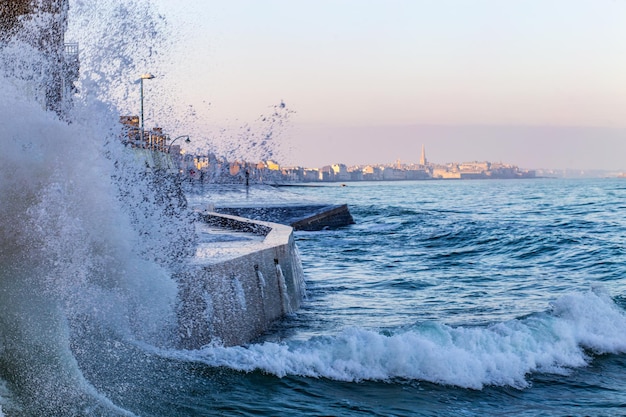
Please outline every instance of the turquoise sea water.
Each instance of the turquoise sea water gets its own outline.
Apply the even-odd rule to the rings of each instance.
[[[140,415],[195,415],[335,415],[339,416],[500,415],[622,415],[625,411],[626,315],[624,311],[626,182],[618,179],[586,180],[437,181],[350,184],[346,187],[332,186],[275,189],[253,188],[246,198],[242,190],[218,194],[208,189],[195,192],[189,200],[198,205],[222,199],[347,202],[357,224],[338,230],[295,233],[307,280],[307,298],[301,310],[256,344],[232,348],[210,347],[194,352],[161,352],[156,356],[167,359],[161,385],[156,385],[149,404],[135,404]]]

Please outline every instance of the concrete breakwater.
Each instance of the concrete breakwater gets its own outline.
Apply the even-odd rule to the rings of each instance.
[[[273,322],[298,309],[304,296],[304,275],[293,236],[294,228],[284,223],[264,221],[268,218],[254,217],[252,212],[232,213],[228,214],[212,212],[199,213],[195,225],[198,238],[194,256],[183,263],[175,275],[179,290],[178,319],[178,343],[181,348],[196,349],[210,343],[221,343],[228,346],[248,343],[268,330]],[[133,149],[133,153],[138,164],[149,172],[167,174],[175,171],[171,155],[144,149]],[[174,186],[178,190],[174,194],[182,195],[183,191]],[[309,206],[307,213],[312,214]]]
[[[200,240],[194,258],[176,274],[180,290],[180,302],[178,311],[180,348],[196,349],[213,342],[221,343],[227,346],[248,343],[263,334],[273,322],[298,308],[304,296],[304,278],[301,264],[294,241],[292,228],[284,225],[251,220],[239,217],[214,213],[203,213],[197,227]]]
[[[291,226],[294,230],[311,231],[317,231],[327,229],[333,229],[354,224],[354,220],[348,208],[347,204],[333,205],[325,204],[306,203],[302,204],[278,204],[276,205],[268,204],[261,206],[240,206],[218,207],[214,208],[216,212],[238,216],[258,220],[273,222]]]

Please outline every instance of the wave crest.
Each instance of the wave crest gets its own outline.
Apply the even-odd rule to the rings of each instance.
[[[347,381],[377,380],[381,381],[404,380],[416,380],[480,390],[486,385],[505,386],[524,388],[529,386],[528,376],[536,372],[566,374],[570,369],[587,365],[591,359],[590,354],[626,353],[626,314],[602,290],[567,295],[554,302],[549,311],[485,327],[455,327],[434,323],[420,324],[410,329],[390,334],[359,328],[347,329],[334,336],[315,337],[309,340],[278,343],[269,342],[242,347],[209,346],[194,352],[170,352],[166,354],[219,367],[226,367],[245,372],[260,371],[281,377],[292,375]]]

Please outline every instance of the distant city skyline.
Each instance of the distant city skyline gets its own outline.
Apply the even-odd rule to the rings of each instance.
[[[615,128],[531,126],[379,126],[375,127],[347,127],[339,128],[309,127],[297,129],[297,135],[311,139],[300,144],[294,155],[307,155],[307,161],[313,161],[312,166],[321,166],[333,163],[344,163],[348,165],[357,165],[391,163],[399,160],[405,163],[420,163],[422,144],[425,148],[427,160],[433,163],[484,161],[509,163],[525,169],[578,169],[583,170],[598,169],[618,171],[625,170],[624,147],[626,140],[626,129]],[[367,150],[363,151],[357,146],[342,146],[340,139],[344,134],[360,138],[361,143],[374,144],[377,150],[374,156]],[[546,139],[552,142],[548,148],[544,144]],[[300,162],[292,165],[310,166]],[[611,150],[615,150],[617,154],[610,154]],[[327,152],[319,152],[320,147]]]
[[[221,128],[249,124],[282,100],[294,111],[286,128],[277,136],[286,150],[283,163],[313,166],[323,163],[380,163],[399,159],[418,162],[422,143],[427,147],[431,160],[501,160],[526,168],[626,169],[626,81],[626,54],[626,2],[609,0],[344,0],[340,1],[320,0],[189,0],[184,7],[167,0],[153,1],[169,23],[169,30],[178,44],[161,56],[167,63],[147,89],[168,83],[176,86],[175,114],[184,115],[192,105],[194,117],[180,134],[193,134],[192,152],[199,148],[234,148],[237,141],[246,141],[245,135],[216,134]]]

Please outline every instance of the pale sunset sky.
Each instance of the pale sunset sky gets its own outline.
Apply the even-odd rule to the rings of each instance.
[[[190,0],[186,1],[154,0],[154,4],[166,18],[178,44],[168,78],[177,78],[181,99],[196,108],[198,129],[211,136],[212,129],[252,122],[282,100],[293,113],[280,137],[288,149],[281,163],[317,167],[333,163],[357,164],[419,161],[422,143],[431,162],[487,160],[513,163],[523,168],[562,168],[626,170],[626,0]]]

